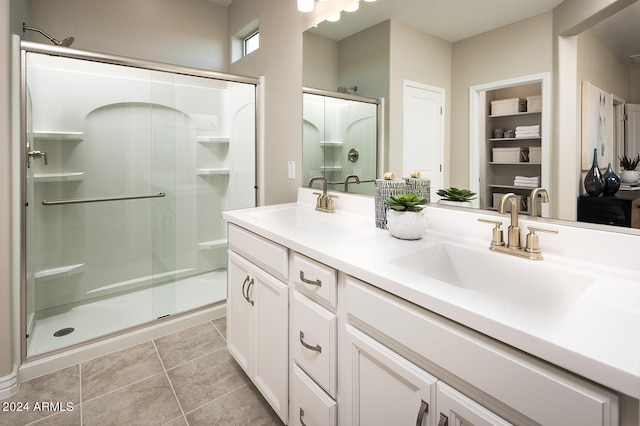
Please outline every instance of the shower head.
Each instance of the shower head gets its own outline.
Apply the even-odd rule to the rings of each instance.
[[[341,93],[352,94],[358,91],[358,86],[354,86],[349,88],[343,87],[342,86],[338,88],[338,92]]]
[[[37,32],[41,34],[51,41],[54,45],[58,46],[69,47],[74,41],[74,37],[68,37],[60,41],[52,37],[44,31],[34,27],[27,26],[26,23],[23,23],[23,32],[26,32],[28,30]]]

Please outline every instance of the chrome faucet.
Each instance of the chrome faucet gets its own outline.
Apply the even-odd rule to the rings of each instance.
[[[513,193],[507,193],[501,198],[499,210],[500,214],[506,214],[507,206],[510,202],[511,208],[511,223],[508,229],[508,236],[506,245],[503,239],[502,222],[479,218],[478,221],[494,224],[493,234],[490,250],[535,260],[541,260],[543,259],[539,246],[539,238],[536,232],[545,232],[558,234],[558,230],[551,230],[530,226],[528,226],[529,232],[526,237],[526,244],[523,248],[520,243],[520,230],[518,220],[518,197]],[[531,199],[535,202],[535,198],[539,195],[543,196],[543,201],[548,202],[548,195],[547,191],[541,188],[536,188],[532,193]]]
[[[534,217],[538,216],[537,198],[539,194],[543,203],[549,203],[549,195],[546,189],[542,188],[536,188],[531,191],[530,200],[530,216]]]
[[[314,192],[314,194],[318,196],[316,203],[316,210],[331,213],[335,213],[335,207],[333,198],[337,198],[337,196],[327,194],[327,182],[325,178],[321,176],[318,176],[310,178],[308,185],[311,189],[313,182],[318,181],[318,180],[322,182],[322,193],[318,193]]]
[[[347,192],[348,192],[348,184],[351,178],[355,179],[355,183],[358,184],[360,184],[360,180],[358,176],[354,174],[353,175],[349,175],[345,178],[344,185],[344,191]]]

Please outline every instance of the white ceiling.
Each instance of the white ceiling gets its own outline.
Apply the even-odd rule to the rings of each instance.
[[[359,11],[351,13],[342,12],[340,21],[334,23],[324,22],[316,29],[312,30],[315,34],[335,40],[340,40],[354,33],[391,18],[446,41],[454,42],[515,22],[550,11],[563,1],[561,0],[398,0],[378,0],[374,2],[361,1]]]

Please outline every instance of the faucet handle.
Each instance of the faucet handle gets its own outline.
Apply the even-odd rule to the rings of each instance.
[[[503,234],[503,230],[501,229],[502,223],[501,221],[495,221],[486,219],[478,218],[478,221],[488,223],[495,225],[493,230],[493,234],[491,244],[491,246],[503,246],[504,244]]]
[[[525,251],[532,253],[540,253],[539,242],[539,236],[534,232],[544,232],[556,234],[560,232],[557,230],[552,230],[540,228],[529,226],[528,228],[530,232],[526,235],[526,242]]]

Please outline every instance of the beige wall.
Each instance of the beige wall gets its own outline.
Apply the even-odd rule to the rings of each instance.
[[[10,113],[11,99],[6,94],[10,93],[10,80],[11,46],[9,30],[10,0],[0,0],[0,29],[5,29],[0,36],[0,94],[0,146],[0,207],[0,260],[0,340],[2,349],[0,351],[0,384],[10,378],[15,364],[20,361],[14,358],[12,349],[13,331],[11,277],[12,270],[11,241],[11,198],[11,132]]]
[[[552,36],[553,14],[550,12],[497,29],[453,44],[452,75],[452,116],[450,158],[451,162],[450,172],[450,185],[458,187],[469,187],[469,88],[475,85],[484,84],[529,75],[553,71],[553,40]]]
[[[74,48],[200,68],[222,71],[226,70],[228,45],[227,40],[227,21],[226,8],[214,4],[206,0],[111,0],[107,1],[89,0],[27,0],[29,16],[28,25],[40,28],[59,40],[71,35],[75,36]],[[44,37],[34,32],[26,32],[23,37],[28,40],[49,43]]]
[[[331,88],[335,90],[339,87],[338,54],[339,42],[305,32],[303,36],[303,86],[307,87],[327,90]]]
[[[622,61],[595,35],[593,31],[589,30],[580,34],[577,39],[578,43],[577,82],[588,80],[608,93],[612,93],[624,99],[630,99],[631,95],[631,71],[628,65]]]
[[[445,186],[447,182],[448,145],[450,140],[452,53],[452,47],[449,43],[396,21],[392,20],[391,31],[389,97],[387,104],[387,110],[389,115],[388,160],[388,168],[397,172],[404,170],[402,165],[403,159],[402,151],[403,135],[402,127],[403,113],[403,81],[407,80],[443,89],[445,93],[445,169]]]

